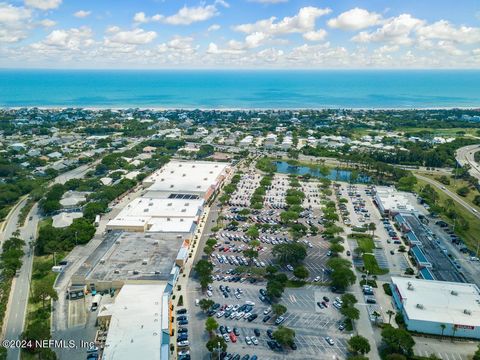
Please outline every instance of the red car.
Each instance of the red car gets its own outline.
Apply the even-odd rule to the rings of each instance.
[[[232,332],[228,335],[230,336],[230,341],[231,339],[232,343],[234,343],[238,340],[237,339],[236,335]]]

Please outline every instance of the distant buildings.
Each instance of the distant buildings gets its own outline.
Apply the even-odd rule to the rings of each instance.
[[[480,289],[473,284],[428,280],[423,280],[400,277],[392,277],[390,286],[391,286],[394,302],[403,317],[408,330],[422,333],[469,338],[480,339]]]
[[[239,141],[239,146],[242,147],[248,147],[252,145],[253,140],[253,136],[249,135]]]
[[[283,150],[287,150],[291,148],[293,144],[293,140],[291,136],[285,136],[283,139],[282,144],[280,146]]]
[[[266,137],[264,141],[264,147],[268,149],[270,149],[276,146],[277,140],[277,135],[275,134],[269,133]]]

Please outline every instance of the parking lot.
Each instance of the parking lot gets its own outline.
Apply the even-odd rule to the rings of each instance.
[[[281,303],[287,306],[288,310],[284,316],[285,320],[282,325],[292,329],[296,332],[296,338],[297,350],[285,349],[281,352],[270,350],[267,344],[268,339],[267,330],[276,330],[275,316],[263,323],[264,311],[271,306],[259,300],[259,291],[265,284],[260,284],[221,282],[214,282],[211,299],[220,305],[219,310],[226,305],[241,305],[250,301],[255,303],[252,312],[260,316],[251,322],[243,318],[238,320],[227,319],[223,316],[219,317],[215,314],[214,316],[220,326],[230,327],[232,332],[235,327],[239,334],[235,343],[228,341],[228,352],[243,355],[247,354],[251,356],[255,354],[260,359],[282,359],[289,358],[320,359],[345,358],[347,343],[350,334],[345,331],[337,329],[342,322],[342,317],[338,310],[332,306],[326,309],[321,309],[315,304],[326,295],[332,300],[335,296],[328,289],[320,286],[316,287],[296,289],[286,289],[282,299]],[[238,288],[242,290],[241,298],[237,299],[233,297],[225,298],[223,292],[218,289],[220,285],[229,286],[232,294]],[[254,335],[258,341],[258,345],[247,345],[246,340],[247,335],[250,339]],[[329,345],[325,339],[326,335],[334,339],[334,345]],[[256,337],[253,330],[259,329],[260,335]],[[206,317],[200,313],[199,317]]]
[[[202,294],[199,289],[193,290],[192,298],[208,297],[217,304],[210,312],[219,324],[218,333],[230,331],[224,338],[228,341],[228,353],[233,354],[256,356],[260,359],[283,359],[287,358],[318,359],[346,358],[347,339],[351,335],[338,327],[344,322],[340,313],[333,305],[322,309],[317,305],[326,296],[333,300],[336,296],[320,284],[329,280],[326,268],[330,243],[321,238],[322,223],[321,196],[318,181],[302,182],[296,189],[306,193],[302,206],[305,210],[297,221],[309,228],[314,225],[319,230],[318,234],[309,231],[298,240],[306,245],[307,256],[303,263],[309,272],[308,283],[301,288],[286,288],[280,302],[288,308],[282,325],[294,330],[296,334],[295,341],[297,349],[286,348],[271,350],[267,342],[271,340],[267,334],[267,330],[275,330],[277,317],[269,312],[270,319],[264,319],[270,304],[260,299],[260,289],[265,289],[266,284],[262,277],[254,274],[237,274],[234,270],[240,266],[251,266],[261,269],[273,264],[272,249],[275,245],[294,242],[291,235],[281,223],[280,215],[285,204],[285,196],[291,185],[288,176],[276,174],[266,190],[262,209],[245,211],[255,190],[260,184],[261,176],[253,171],[243,174],[238,185],[222,215],[224,220],[222,229],[213,236],[218,240],[210,259],[214,266],[214,281],[206,295]],[[254,224],[258,225],[259,235],[258,258],[251,261],[244,256],[243,252],[252,238],[247,235],[247,230]],[[189,328],[203,329],[207,315],[192,304]],[[206,332],[190,337],[192,349],[204,345],[208,338]],[[285,266],[280,268],[290,279],[294,278],[291,266]],[[255,314],[250,321],[237,312],[248,312],[248,316]],[[252,309],[238,308],[247,303],[255,303]],[[332,344],[326,341],[327,336],[333,340]]]

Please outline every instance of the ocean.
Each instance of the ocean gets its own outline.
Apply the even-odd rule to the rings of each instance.
[[[425,108],[480,107],[480,71],[474,70],[328,70],[319,71],[229,70],[171,70],[145,71],[78,70],[0,70],[0,107],[69,107],[112,108],[132,107],[149,108],[250,109],[349,108],[398,108],[402,109]]]

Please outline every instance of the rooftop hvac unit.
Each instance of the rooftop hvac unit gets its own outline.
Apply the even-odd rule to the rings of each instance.
[[[459,293],[453,290],[451,291],[451,295],[455,296],[459,295],[457,294]]]
[[[147,265],[148,264],[148,260],[147,259],[143,259],[142,261],[142,265]]]
[[[419,309],[424,309],[424,308],[423,304],[418,304],[415,306]]]
[[[114,274],[119,274],[120,273],[119,270],[114,270]]]
[[[159,244],[159,241],[154,241],[154,244],[157,245]]]
[[[465,309],[464,312],[464,314],[469,315],[471,315],[471,311],[469,309]]]
[[[133,270],[133,275],[137,275],[140,273],[136,270]]]
[[[410,282],[408,282],[407,286],[408,284],[407,289],[409,290],[413,290],[413,284]]]
[[[100,264],[104,264],[105,263],[105,259],[101,258],[103,259],[100,259],[99,263],[100,261]]]

